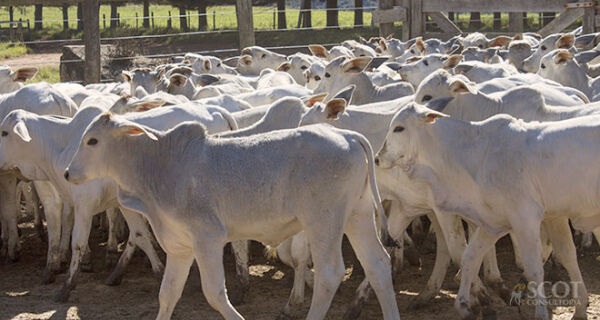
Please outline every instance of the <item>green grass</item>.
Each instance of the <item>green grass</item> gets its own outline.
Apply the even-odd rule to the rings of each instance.
[[[208,14],[207,18],[209,29],[237,29],[235,6],[212,6],[207,9]],[[129,4],[118,8],[121,20],[121,26],[127,26],[133,28],[142,28],[142,20],[130,19],[135,18],[136,12],[140,18],[143,14],[143,5]],[[179,9],[166,5],[151,5],[150,10],[154,15],[154,28],[163,28],[167,26],[169,13],[174,16],[179,15]],[[253,8],[254,14],[255,29],[272,29],[274,7],[264,7],[256,6]],[[43,23],[43,28],[59,30],[63,29],[62,18],[62,9],[55,7],[43,7],[43,19],[48,21]],[[30,27],[33,28],[34,14],[34,6],[16,8],[14,16],[15,20],[23,19],[25,27],[27,20],[30,20]],[[110,5],[102,5],[100,9],[100,28],[110,28]],[[353,26],[354,16],[353,11],[339,11],[339,22],[341,26]],[[314,26],[324,26],[326,19],[326,11],[314,9],[312,13],[312,22]],[[289,8],[286,12],[286,21],[289,28],[296,27],[299,11],[293,8]],[[188,22],[189,27],[193,30],[198,30],[198,16],[191,16]],[[1,10],[0,15],[0,21],[9,21],[8,10]],[[180,22],[178,17],[173,17],[172,22],[172,28],[180,30]],[[76,19],[76,7],[69,7],[69,19]],[[371,12],[364,12],[364,24],[371,24]],[[72,29],[76,28],[77,21],[70,21],[68,26]],[[197,14],[198,10],[187,10],[186,14]]]
[[[26,82],[27,84],[32,83],[40,82],[44,81],[50,83],[56,83],[60,82],[60,78],[59,67],[57,66],[41,66],[38,73],[33,79],[29,80]]]
[[[4,59],[18,57],[26,54],[32,50],[29,49],[23,45],[0,44],[0,59]]]

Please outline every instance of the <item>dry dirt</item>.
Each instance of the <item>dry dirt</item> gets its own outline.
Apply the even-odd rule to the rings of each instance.
[[[160,281],[153,276],[149,264],[141,254],[137,254],[129,267],[121,285],[116,287],[109,287],[103,284],[109,273],[103,266],[103,248],[101,242],[103,237],[100,231],[94,230],[92,236],[94,273],[82,273],[77,288],[73,291],[69,303],[54,303],[53,298],[64,279],[64,274],[59,276],[55,284],[41,285],[41,275],[45,261],[45,245],[33,231],[32,223],[22,223],[21,227],[23,248],[20,260],[14,264],[0,264],[0,319],[154,319],[158,309],[157,295]],[[239,306],[238,310],[248,319],[274,319],[285,304],[291,288],[291,269],[279,263],[267,261],[262,255],[262,248],[254,243],[251,262],[251,286],[244,305]],[[426,241],[421,247],[422,268],[406,266],[396,284],[397,299],[403,320],[443,319],[459,319],[452,305],[457,287],[453,279],[457,269],[452,266],[448,274],[441,294],[436,297],[427,308],[419,310],[407,310],[408,305],[412,298],[426,282],[432,267],[435,255],[431,241]],[[202,293],[198,270],[193,266],[182,297],[175,310],[173,319],[221,319],[219,315],[208,305]],[[342,284],[333,301],[327,319],[340,319],[351,300],[355,289],[362,278],[362,273],[349,245],[344,242],[344,253],[346,267],[354,273]],[[580,257],[579,261],[585,281],[591,295],[588,319],[600,319],[600,281],[596,257],[600,252],[595,246]],[[520,271],[514,266],[510,242],[503,239],[498,246],[498,258],[503,276],[508,286],[512,287],[520,279]],[[496,304],[498,319],[533,319],[533,307],[511,307]],[[370,299],[359,319],[381,319],[380,309],[375,299]],[[572,308],[554,308],[554,319],[571,319]],[[224,261],[229,278],[235,270],[231,253],[226,250]],[[558,280],[567,280],[566,272],[560,266],[555,273]],[[311,291],[307,289],[306,300],[310,301]],[[309,303],[305,303],[303,316],[307,313]]]
[[[33,66],[37,67],[44,66],[50,66],[54,65],[58,66],[60,63],[60,59],[61,53],[41,53],[37,54],[28,54],[18,57],[6,59],[0,59],[0,64],[5,65],[18,67],[19,66]]]

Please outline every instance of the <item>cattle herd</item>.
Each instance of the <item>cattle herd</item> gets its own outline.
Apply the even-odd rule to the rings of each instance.
[[[424,306],[439,292],[451,261],[460,267],[460,286],[454,304],[460,319],[476,319],[489,305],[492,294],[509,301],[510,292],[503,283],[494,246],[500,238],[510,234],[517,262],[532,292],[536,318],[549,320],[543,265],[549,258],[562,265],[569,274],[575,319],[587,319],[588,295],[578,264],[573,232],[582,233],[584,248],[600,235],[600,170],[591,164],[600,158],[600,71],[600,34],[581,35],[576,32],[545,36],[527,33],[490,39],[478,32],[446,40],[418,38],[405,42],[389,37],[345,41],[329,50],[320,45],[309,45],[311,55],[300,52],[287,56],[258,47],[244,48],[241,56],[223,60],[191,53],[155,67],[123,70],[123,82],[83,85],[71,83],[22,85],[37,73],[37,68],[0,69],[0,216],[3,258],[16,261],[20,248],[16,205],[24,198],[35,208],[44,207],[48,239],[47,263],[40,279],[49,284],[61,270],[61,263],[70,262],[66,279],[55,300],[67,302],[81,271],[90,268],[89,238],[95,215],[104,211],[109,228],[105,259],[116,264],[106,283],[119,284],[137,246],[148,256],[154,272],[162,276],[157,319],[169,319],[181,295],[192,264],[196,261],[202,280],[202,289],[208,303],[226,319],[244,319],[231,302],[253,292],[248,289],[249,240],[258,240],[294,269],[293,288],[279,318],[293,317],[303,303],[305,285],[312,287],[312,299],[306,319],[324,319],[345,271],[340,244],[346,235],[366,275],[346,316],[351,319],[374,292],[385,320],[400,319],[392,278],[402,269],[405,248],[414,246],[409,226],[427,216],[436,241],[436,259],[431,278],[413,303]],[[226,291],[222,249],[230,242],[235,257],[237,289]],[[124,222],[130,231],[123,251],[119,253],[116,233]],[[165,265],[161,260],[156,241],[167,255]]]

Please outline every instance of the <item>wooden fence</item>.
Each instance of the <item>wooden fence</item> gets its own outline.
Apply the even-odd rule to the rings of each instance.
[[[379,0],[379,9],[373,13],[374,22],[380,24],[380,36],[386,36],[393,33],[394,22],[403,22],[402,35],[403,41],[417,36],[430,37],[434,36],[444,39],[463,33],[461,29],[442,12],[509,12],[509,33],[523,33],[523,12],[547,12],[560,13],[557,17],[537,32],[544,36],[561,31],[582,17],[583,33],[589,33],[596,32],[596,25],[600,26],[600,15],[596,17],[597,1],[558,0],[422,0]],[[425,22],[427,17],[434,21],[442,32],[432,34],[425,29]]]

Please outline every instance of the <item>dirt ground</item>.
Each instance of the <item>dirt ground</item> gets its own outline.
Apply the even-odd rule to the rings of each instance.
[[[61,53],[40,53],[38,54],[27,54],[19,57],[6,59],[1,60],[0,63],[4,65],[13,66],[25,66],[23,65],[40,67],[41,66],[50,66],[54,65],[59,66]]]
[[[45,259],[46,246],[35,233],[31,223],[21,224],[23,246],[20,260],[12,264],[0,264],[0,319],[154,319],[158,310],[158,300],[159,280],[153,276],[147,259],[140,254],[136,254],[120,286],[110,287],[102,284],[109,274],[103,263],[104,250],[102,232],[95,230],[92,235],[92,245],[94,272],[81,274],[77,288],[73,291],[69,303],[54,303],[53,298],[64,279],[64,274],[57,277],[57,283],[41,286],[41,276]],[[253,244],[251,263],[251,285],[245,303],[237,308],[248,319],[274,319],[285,304],[291,288],[292,270],[281,263],[268,261],[263,257],[261,245]],[[407,310],[410,301],[426,283],[432,268],[435,255],[432,241],[428,240],[420,247],[422,267],[406,266],[396,284],[397,297],[402,319],[406,320],[441,319],[458,319],[453,303],[457,287],[453,279],[457,269],[453,266],[448,272],[442,292],[426,308],[419,310]],[[193,266],[183,294],[174,312],[173,319],[222,319],[207,303],[202,293],[198,270]],[[352,299],[355,289],[362,278],[362,273],[348,243],[344,241],[344,256],[348,274],[353,273],[341,284],[326,319],[340,319]],[[579,261],[587,287],[591,294],[588,319],[600,319],[600,279],[596,257],[600,252],[596,245],[579,257]],[[520,272],[513,263],[512,249],[509,241],[502,239],[498,246],[498,258],[503,277],[510,288],[520,279]],[[534,307],[512,307],[496,304],[497,319],[533,319]],[[381,319],[381,312],[376,300],[371,298],[359,319]],[[571,319],[573,308],[554,308],[553,319]],[[226,250],[224,261],[228,277],[233,276],[235,271],[232,255]],[[565,270],[559,267],[555,273],[558,280],[568,280]],[[307,288],[305,305],[302,316],[308,311],[311,291]]]

